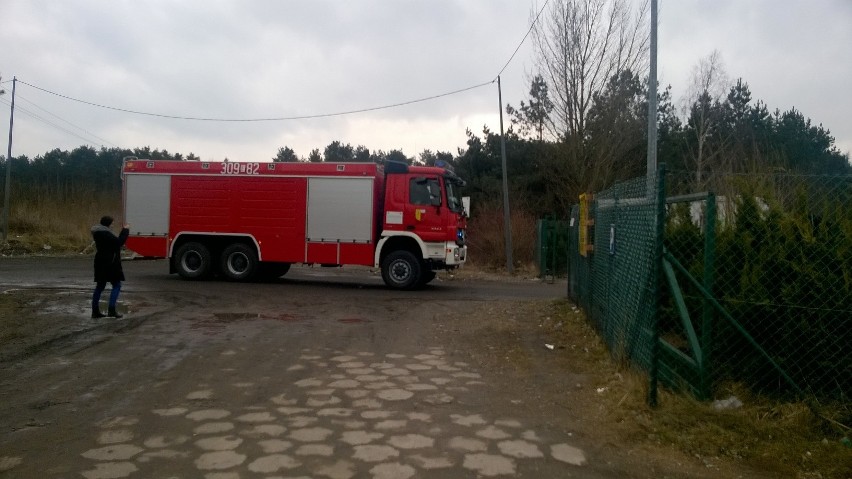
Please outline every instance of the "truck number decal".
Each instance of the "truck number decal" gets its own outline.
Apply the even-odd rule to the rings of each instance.
[[[222,168],[219,174],[228,175],[258,175],[260,167],[259,163],[226,162],[222,164]]]

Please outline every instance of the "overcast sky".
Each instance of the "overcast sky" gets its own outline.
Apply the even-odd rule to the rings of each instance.
[[[0,138],[6,138],[13,75],[18,78],[12,155],[36,156],[54,148],[71,149],[81,145],[134,148],[141,145],[186,154],[192,152],[206,160],[268,161],[280,147],[289,146],[303,157],[335,140],[375,150],[400,149],[411,158],[425,150],[453,152],[466,144],[466,128],[480,134],[484,125],[499,131],[497,83],[426,101],[362,113],[298,120],[254,122],[191,121],[133,114],[86,105],[40,91],[32,86],[77,99],[121,109],[184,117],[243,119],[303,117],[371,109],[437,96],[493,81],[528,31],[532,13],[543,0],[216,1],[0,0],[0,73],[6,94],[0,97]],[[852,151],[852,0],[660,0],[659,82],[672,85],[675,100],[685,94],[692,70],[698,61],[718,49],[730,79],[741,77],[750,85],[753,97],[783,111],[793,107],[832,132],[841,151]],[[516,105],[528,96],[530,74],[535,70],[529,38],[502,74],[503,102]]]

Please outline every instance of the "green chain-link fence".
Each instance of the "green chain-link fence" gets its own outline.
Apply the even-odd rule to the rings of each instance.
[[[841,420],[848,421],[852,388],[852,177],[809,177],[786,175],[718,175],[695,189],[693,176],[668,174],[665,183],[670,185],[666,197],[653,202],[644,177],[597,194],[588,207],[593,226],[582,225],[579,206],[572,211],[569,245],[569,294],[584,310],[612,348],[613,354],[649,371],[654,386],[657,377],[669,386],[687,389],[701,399],[714,397],[736,385],[781,398],[803,398],[812,403],[841,405]],[[581,228],[587,227],[594,249],[583,256]],[[655,223],[657,213],[664,218]]]
[[[666,258],[678,263],[675,278],[686,278],[686,273],[702,280],[704,293],[693,280],[679,280],[681,300],[673,288],[664,290],[660,314],[661,335],[689,355],[683,317],[690,316],[705,360],[704,383],[697,386],[698,396],[708,396],[727,383],[745,384],[753,391],[785,397],[793,395],[817,398],[820,402],[831,401],[849,402],[852,391],[852,177],[773,175],[717,175],[707,187],[715,192],[715,214],[708,215],[707,198],[669,203],[665,234]],[[689,178],[673,175],[670,184],[689,184]],[[710,293],[719,305],[711,305],[706,293]]]
[[[617,184],[612,188],[597,194],[594,199],[572,209],[570,221],[568,293],[586,312],[589,318],[608,344],[614,355],[651,370],[655,332],[654,325],[658,286],[658,277],[659,235],[657,218],[661,210],[658,181],[640,178]]]

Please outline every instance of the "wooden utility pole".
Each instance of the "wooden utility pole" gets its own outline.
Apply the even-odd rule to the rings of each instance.
[[[3,238],[4,243],[8,240],[9,228],[10,202],[11,170],[14,113],[15,99],[16,77],[13,77],[10,120],[8,146],[5,169],[5,173],[4,206],[2,219]]]
[[[507,174],[507,168],[505,139],[503,123],[503,115],[502,96],[500,76],[497,77],[498,85],[498,98],[500,105],[500,123],[501,145],[502,171],[503,196],[504,212],[504,226],[505,248],[507,271],[513,273],[512,243],[511,228]]]
[[[657,26],[657,0],[651,0],[650,62],[650,66],[648,86],[648,117],[647,134],[648,138],[647,149],[647,162],[646,175],[649,179],[649,186],[653,184],[650,178],[656,173],[657,167]],[[649,193],[649,197],[654,195]]]

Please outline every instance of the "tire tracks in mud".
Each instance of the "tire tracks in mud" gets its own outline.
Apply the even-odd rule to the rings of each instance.
[[[20,361],[38,355],[39,353],[60,350],[68,348],[68,354],[73,355],[89,348],[108,341],[116,334],[125,332],[136,328],[148,320],[151,315],[147,315],[143,317],[136,317],[130,320],[120,319],[121,323],[107,323],[69,332],[26,347],[23,351],[9,355],[0,355],[0,364]],[[104,333],[98,336],[92,336],[90,340],[83,342],[77,340],[88,333]]]
[[[24,328],[40,328],[38,337],[33,343],[16,347],[5,343],[3,349],[12,352],[0,352],[0,369],[11,369],[22,362],[49,353],[61,353],[65,355],[74,355],[95,346],[105,343],[121,334],[135,330],[151,319],[166,313],[180,302],[189,302],[184,291],[179,298],[174,292],[156,291],[131,292],[135,299],[119,302],[119,308],[125,315],[119,319],[110,318],[90,319],[86,312],[84,318],[80,320],[76,301],[80,295],[90,295],[90,289],[67,287],[17,287],[3,289],[1,295],[20,294],[25,297],[14,300],[10,309],[7,304],[6,314],[17,319],[19,325]],[[43,313],[29,305],[35,301],[40,306],[49,305],[53,312]],[[25,329],[17,334],[11,334],[11,338],[33,338],[29,329]],[[68,330],[68,321],[76,321],[79,326]],[[52,321],[45,321],[44,315],[51,315]],[[151,298],[152,294],[158,295],[155,301]],[[167,301],[163,301],[163,296],[170,296]]]

